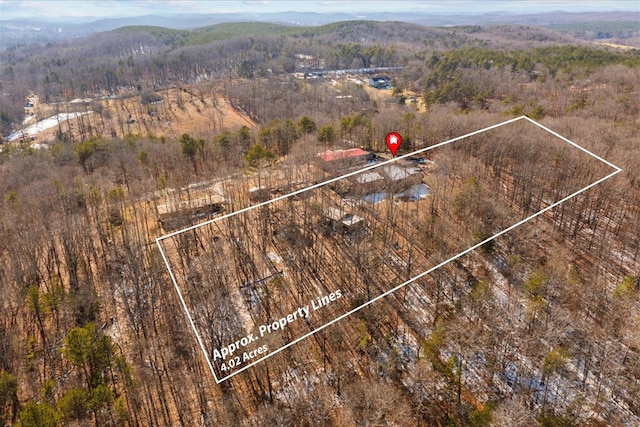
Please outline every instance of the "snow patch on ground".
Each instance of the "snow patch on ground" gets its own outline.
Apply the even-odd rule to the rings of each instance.
[[[61,113],[35,123],[21,130],[14,132],[7,137],[7,141],[11,142],[23,137],[28,137],[37,135],[47,129],[57,126],[59,122],[65,121],[71,119],[92,113],[92,110],[87,112]]]

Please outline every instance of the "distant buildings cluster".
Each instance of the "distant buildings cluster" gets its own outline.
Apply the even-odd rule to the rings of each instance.
[[[26,98],[25,102],[24,111],[25,117],[29,117],[35,115],[36,109],[39,103],[39,97],[32,92]]]

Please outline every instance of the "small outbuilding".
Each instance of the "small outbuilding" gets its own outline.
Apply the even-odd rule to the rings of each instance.
[[[333,207],[329,207],[324,211],[324,216],[328,222],[329,225],[328,229],[331,233],[348,234],[359,231],[364,230],[364,219],[356,215],[348,213]]]
[[[389,89],[391,86],[391,81],[389,77],[381,76],[377,76],[379,77],[374,77],[370,78],[369,82],[369,86],[373,87],[377,89]]]
[[[223,204],[224,200],[221,196],[213,195],[213,196],[200,198],[186,201],[176,201],[172,203],[168,203],[157,206],[158,220],[165,231],[173,230],[188,226],[197,221],[207,219],[223,211]]]
[[[31,116],[35,114],[35,110],[39,103],[39,97],[33,93],[30,93],[26,98],[25,102],[24,111],[25,116]]]

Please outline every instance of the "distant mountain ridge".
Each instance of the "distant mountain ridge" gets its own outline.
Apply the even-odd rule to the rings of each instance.
[[[285,12],[261,14],[233,13],[207,14],[187,14],[171,16],[149,15],[133,17],[99,19],[87,18],[75,18],[44,20],[0,20],[0,48],[35,42],[43,43],[60,41],[129,26],[155,26],[176,29],[193,29],[228,22],[246,22],[257,21],[297,26],[318,26],[340,21],[357,20],[388,21],[399,21],[431,26],[445,26],[497,24],[550,25],[603,21],[640,22],[640,12],[587,12],[577,13],[558,11],[530,14],[487,13],[447,15],[397,11],[392,13],[353,14],[345,13]]]

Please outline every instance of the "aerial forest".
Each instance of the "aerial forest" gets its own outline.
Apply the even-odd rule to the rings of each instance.
[[[261,23],[228,23],[189,31],[136,25],[67,41],[12,46],[0,52],[0,419],[0,425],[33,426],[638,426],[640,417],[640,49],[601,44],[562,29],[520,25],[445,27],[353,20],[310,28]],[[389,159],[384,136],[393,130],[403,136],[399,157],[523,115],[622,169],[617,174],[295,344],[217,384],[201,351],[222,347],[243,331],[243,323],[268,324],[323,292],[342,292],[326,311],[346,312],[613,172],[614,168],[524,119],[411,157],[402,168],[415,175],[402,182],[382,168],[369,170],[371,182],[353,177],[254,209],[217,227],[204,227],[168,238],[161,254],[156,238]],[[318,154],[359,149],[369,154],[369,162],[326,167]],[[27,133],[26,125],[49,118],[55,124],[45,132]],[[336,211],[367,224],[356,231],[337,221]],[[302,319],[289,331],[302,334],[321,324]],[[414,198],[408,191],[420,183],[429,191]],[[375,75],[389,79],[388,88],[373,87]],[[38,98],[32,118],[24,100]],[[200,345],[191,328],[206,331]],[[267,343],[271,350],[282,344],[277,337]],[[370,204],[368,194],[385,194]],[[165,254],[175,266],[169,275]],[[172,278],[183,286],[179,296]]]

